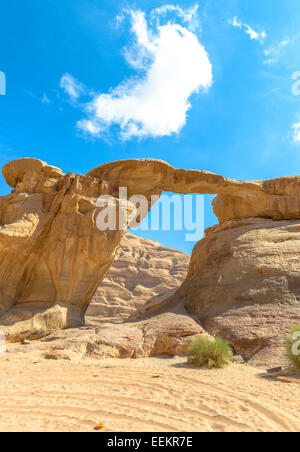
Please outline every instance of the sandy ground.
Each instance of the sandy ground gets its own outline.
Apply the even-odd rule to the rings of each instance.
[[[95,360],[85,359],[68,361],[64,360],[55,361],[42,358],[40,354],[33,352],[17,355],[9,354],[0,357],[0,431],[81,431],[92,432],[98,423],[104,423],[104,431],[110,432],[125,431],[183,432],[206,431],[236,432],[241,431],[300,431],[300,385],[275,381],[262,377],[262,371],[243,364],[234,364],[223,370],[202,370],[191,368],[185,364],[186,358],[152,358],[137,360]]]

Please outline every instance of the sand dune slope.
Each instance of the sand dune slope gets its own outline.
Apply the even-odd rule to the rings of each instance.
[[[300,431],[300,385],[271,381],[261,377],[262,371],[245,365],[234,364],[225,369],[209,371],[190,368],[186,366],[184,358],[152,358],[136,360],[93,360],[51,361],[43,359],[39,353],[19,355],[17,360],[9,354],[5,357],[0,357],[0,431],[93,431],[95,425],[101,422],[105,425],[104,431],[152,431],[159,432],[228,431]]]

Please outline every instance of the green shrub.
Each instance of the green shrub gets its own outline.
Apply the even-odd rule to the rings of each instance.
[[[299,372],[300,372],[300,354],[297,355],[297,351],[300,350],[300,326],[295,325],[291,325],[291,334],[289,338],[286,342],[285,344],[286,350],[286,354],[293,369]]]
[[[231,360],[232,356],[232,350],[228,343],[223,339],[218,337],[214,338],[209,337],[205,336],[197,336],[192,343],[189,348],[189,357],[188,362],[194,366],[198,367],[215,368],[221,368],[229,364]]]

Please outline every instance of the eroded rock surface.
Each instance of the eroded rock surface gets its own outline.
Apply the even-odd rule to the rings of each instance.
[[[163,296],[167,292],[178,289],[186,276],[190,259],[190,255],[174,249],[167,248],[157,242],[142,238],[126,233],[122,240],[115,260],[106,276],[99,286],[86,313],[86,322],[94,324],[98,322],[111,321],[122,321],[133,315],[136,310],[146,305],[158,297]]]
[[[220,223],[233,219],[258,217],[262,218],[287,219],[300,218],[300,176],[291,176],[263,181],[236,181],[207,171],[176,169],[164,161],[148,159],[144,160],[127,160],[109,163],[98,167],[88,173],[92,177],[108,179],[113,188],[127,187],[129,197],[138,194],[143,195],[150,199],[152,195],[159,195],[164,191],[185,194],[193,193],[214,194],[220,195],[213,200],[214,212],[218,218]]]
[[[178,355],[185,355],[189,344],[196,335],[207,335],[199,323],[186,313],[164,313],[145,320],[117,325],[105,324],[96,328],[92,327],[71,329],[55,332],[43,339],[32,344],[11,349],[12,353],[26,353],[30,351],[40,351],[44,359],[72,359],[76,357],[109,358],[143,358],[151,356],[167,355],[171,356]]]
[[[290,324],[299,324],[300,316],[300,221],[274,221],[266,219],[251,219],[242,221],[231,221],[207,230],[206,237],[194,247],[187,278],[178,292],[184,297],[187,310],[199,318],[204,328],[211,334],[226,338],[234,347],[236,352],[254,364],[268,364],[285,363],[283,343],[289,332]]]
[[[10,163],[3,167],[3,174],[6,180],[14,189],[11,194],[0,198],[0,326],[9,341],[16,341],[28,338],[38,338],[58,329],[77,326],[84,324],[84,314],[99,284],[111,266],[124,231],[100,231],[96,225],[96,216],[100,209],[96,207],[96,200],[102,194],[114,194],[107,181],[88,176],[69,174],[63,174],[61,170],[34,159],[22,159]],[[128,206],[128,210],[133,211],[132,206]]]

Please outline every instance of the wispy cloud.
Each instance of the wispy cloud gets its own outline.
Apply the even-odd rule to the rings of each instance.
[[[264,61],[265,64],[273,64],[278,62],[280,57],[282,53],[282,50],[289,45],[291,41],[288,39],[284,39],[283,41],[277,42],[274,43],[264,50],[264,54],[266,58]]]
[[[108,93],[96,95],[91,102],[86,105],[85,110],[87,117],[78,122],[77,126],[81,130],[92,135],[101,136],[107,132],[114,125],[119,126],[121,137],[125,139],[150,136],[154,137],[170,135],[179,132],[186,122],[188,109],[192,108],[189,99],[192,94],[201,90],[206,90],[212,85],[212,67],[206,51],[200,43],[196,34],[191,30],[195,25],[195,16],[197,12],[197,7],[185,11],[177,6],[166,5],[152,11],[148,22],[144,12],[137,10],[128,11],[131,23],[131,32],[135,38],[134,43],[125,49],[125,57],[130,65],[137,70],[142,71],[140,75],[122,82]],[[62,87],[72,93],[73,97],[78,97],[78,91],[70,81],[72,76],[65,74]],[[162,26],[158,18],[168,13],[173,13],[172,18]]]
[[[200,22],[198,13],[199,7],[197,4],[190,8],[184,9],[177,5],[167,4],[160,7],[154,9],[151,13],[151,20],[155,19],[159,21],[159,16],[165,16],[170,13],[176,13],[178,17],[182,18],[185,23],[188,27],[190,31],[196,32],[200,27]]]
[[[45,104],[49,105],[51,102],[51,101],[48,96],[44,93],[43,94],[41,100],[42,103]]]
[[[51,100],[50,99],[45,92],[44,94],[43,92],[42,96],[37,95],[32,92],[28,90],[24,91],[31,97],[36,100],[44,104],[50,105],[51,104]]]
[[[65,73],[61,78],[60,83],[60,88],[62,88],[70,98],[71,100],[76,101],[80,96],[84,94],[86,90],[85,86],[69,73]]]
[[[267,33],[264,31],[257,31],[255,30],[249,25],[240,21],[236,15],[230,22],[230,23],[233,27],[238,28],[245,31],[246,34],[248,34],[251,40],[256,40],[262,43],[267,36]]]

